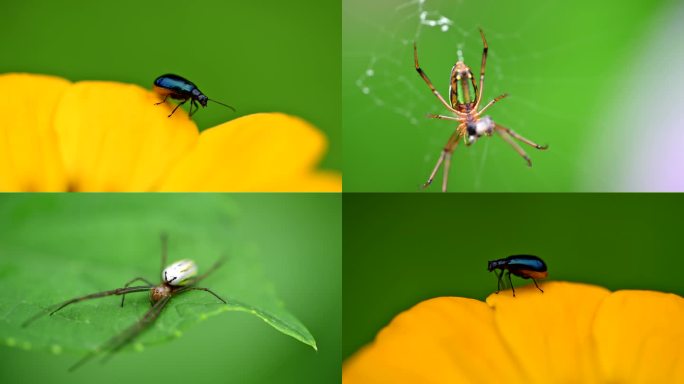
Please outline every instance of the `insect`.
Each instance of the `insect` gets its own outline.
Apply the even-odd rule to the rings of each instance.
[[[499,270],[495,272],[498,279],[498,284],[496,293],[498,294],[501,289],[503,275],[506,273],[512,290],[513,295],[515,298],[515,290],[512,284],[511,277],[511,273],[524,279],[533,279],[535,285],[543,294],[543,290],[538,285],[536,280],[548,277],[547,267],[544,261],[537,256],[529,255],[513,255],[505,258],[488,262],[488,271]]]
[[[189,116],[191,117],[199,108],[198,102],[202,107],[206,107],[208,101],[212,101],[216,103],[227,107],[234,111],[233,107],[215,100],[211,99],[204,95],[194,83],[180,76],[173,74],[165,74],[157,78],[154,82],[154,91],[165,98],[160,102],[154,104],[157,105],[163,104],[169,97],[178,100],[182,100],[167,117],[171,117],[180,106],[190,100],[190,105]],[[192,111],[194,105],[196,111]]]
[[[518,140],[537,149],[543,150],[548,149],[547,145],[539,145],[509,129],[496,123],[488,116],[484,115],[485,111],[497,102],[508,96],[507,92],[495,98],[478,110],[482,101],[488,45],[483,30],[479,29],[484,46],[481,65],[479,87],[475,82],[472,71],[460,57],[450,72],[449,104],[435,88],[419,64],[416,45],[414,41],[414,53],[415,69],[441,103],[456,116],[428,114],[429,118],[450,120],[458,122],[458,126],[445,145],[435,166],[423,188],[427,188],[433,181],[440,167],[444,164],[442,191],[447,192],[448,178],[452,154],[462,137],[466,146],[470,146],[479,138],[483,136],[491,136],[495,131],[520,154],[531,167],[531,161],[527,154],[514,139]]]
[[[171,299],[177,295],[187,291],[196,290],[208,292],[225,304],[227,302],[208,288],[197,287],[196,284],[204,279],[223,264],[224,259],[220,259],[204,274],[197,276],[197,265],[191,260],[181,260],[166,266],[167,260],[167,236],[162,234],[161,274],[162,282],[156,286],[143,277],[136,277],[128,282],[121,288],[91,294],[74,298],[54,305],[48,308],[25,321],[21,326],[25,327],[49,312],[50,316],[71,304],[91,299],[115,295],[122,295],[121,307],[123,307],[126,294],[137,292],[149,292],[149,296],[152,307],[148,310],[142,318],[121,333],[111,338],[100,347],[89,353],[69,368],[71,372],[88,361],[100,350],[110,353],[102,358],[103,362],[110,358],[116,352],[130,342],[154,322]],[[137,281],[142,281],[147,285],[129,286]]]

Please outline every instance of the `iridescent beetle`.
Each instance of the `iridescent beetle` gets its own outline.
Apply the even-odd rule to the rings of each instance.
[[[505,258],[491,261],[488,262],[488,271],[490,272],[496,269],[495,273],[498,279],[498,284],[496,293],[498,294],[501,289],[503,275],[507,269],[507,275],[514,298],[515,296],[515,290],[512,284],[511,277],[511,273],[524,279],[532,279],[536,287],[543,293],[543,291],[538,285],[536,280],[548,277],[547,267],[544,261],[539,257],[531,255],[513,255]]]
[[[197,284],[222,265],[225,259],[220,259],[204,274],[197,276],[197,267],[194,261],[186,259],[175,262],[167,266],[167,236],[162,233],[161,240],[162,244],[161,267],[161,283],[156,286],[143,277],[137,277],[131,280],[121,288],[91,294],[71,299],[61,303],[51,306],[25,321],[21,326],[25,327],[47,313],[51,316],[58,311],[71,304],[91,299],[115,295],[122,295],[121,306],[123,308],[125,295],[129,293],[149,291],[149,295],[152,306],[141,319],[118,335],[112,338],[95,350],[89,353],[69,368],[71,372],[89,360],[101,350],[109,354],[103,357],[104,362],[130,342],[155,321],[171,298],[181,293],[192,290],[198,290],[208,292],[225,304],[227,302],[208,288],[196,287]],[[135,281],[143,281],[146,285],[130,287]]]
[[[215,100],[211,99],[204,95],[194,83],[180,76],[173,74],[165,74],[157,78],[154,82],[154,91],[165,98],[160,102],[154,105],[164,104],[168,97],[178,100],[182,100],[173,110],[168,117],[172,116],[178,108],[189,100],[191,100],[189,114],[190,118],[199,109],[198,102],[202,107],[206,107],[208,101],[212,101],[216,103],[227,107],[235,111],[233,107]],[[194,105],[196,111],[192,111]]]
[[[543,150],[547,149],[548,145],[539,145],[511,130],[494,122],[489,116],[484,116],[485,111],[497,102],[509,95],[505,93],[488,102],[485,106],[478,110],[482,101],[484,87],[485,71],[488,48],[484,33],[480,28],[481,38],[484,46],[483,50],[480,75],[479,89],[471,70],[460,57],[451,70],[449,92],[449,103],[444,99],[434,86],[419,64],[416,45],[414,41],[414,57],[415,69],[438,99],[454,116],[428,114],[429,118],[452,120],[458,122],[458,125],[441,152],[440,156],[427,181],[423,184],[423,188],[427,188],[433,181],[440,167],[444,164],[443,173],[442,191],[447,192],[449,170],[451,162],[451,157],[461,137],[468,146],[483,136],[490,136],[495,132],[511,145],[518,154],[523,157],[530,167],[531,161],[524,149],[514,140],[518,140],[537,149]]]

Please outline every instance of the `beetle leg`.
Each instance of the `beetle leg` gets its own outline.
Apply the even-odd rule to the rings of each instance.
[[[163,100],[160,102],[153,104],[155,105],[159,105],[165,103],[169,95],[165,95]]]
[[[538,286],[536,279],[533,278],[533,281],[535,285],[537,288],[538,289],[543,293],[545,292]]]
[[[189,116],[192,117],[194,113],[196,113],[199,108],[199,105],[197,105],[195,100],[192,100],[190,109],[192,110],[192,109],[193,105],[195,108],[194,112],[192,111],[190,112]]]
[[[501,290],[501,284],[503,275],[503,271],[501,271],[495,270],[495,273],[497,277],[497,291],[494,293],[498,294]]]
[[[188,101],[188,99],[185,99],[176,106],[168,117],[171,117],[175,112],[178,108]]]
[[[508,271],[507,275],[509,282],[510,285],[512,290],[513,297],[515,297],[515,290],[513,284],[512,286],[511,273],[512,272]]]

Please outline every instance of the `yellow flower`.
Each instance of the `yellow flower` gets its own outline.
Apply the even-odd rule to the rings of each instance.
[[[326,149],[326,139],[316,128],[298,118],[279,113],[264,113],[245,116],[201,132],[181,109],[168,119],[172,104],[152,105],[160,100],[155,94],[136,85],[109,82],[87,81],[72,83],[57,77],[26,74],[7,74],[0,77],[0,191],[337,191],[341,191],[341,176],[335,172],[321,172],[314,169]]]
[[[566,282],[550,282],[543,285],[543,294],[532,285],[516,290],[517,297],[513,298],[509,291],[490,295],[485,302],[465,298],[444,297],[427,300],[400,314],[378,334],[374,342],[362,349],[346,361],[343,370],[343,384],[372,383],[678,383],[684,383],[684,299],[678,295],[647,291],[619,291],[612,293],[602,287]]]

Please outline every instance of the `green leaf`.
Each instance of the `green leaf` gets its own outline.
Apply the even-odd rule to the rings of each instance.
[[[261,270],[259,258],[252,246],[243,243],[231,234],[231,227],[238,210],[225,195],[200,194],[112,194],[34,195],[4,195],[0,203],[0,300],[0,343],[25,349],[84,352],[93,350],[137,321],[150,307],[148,292],[128,294],[124,308],[120,307],[121,296],[112,296],[75,303],[50,316],[43,316],[25,328],[20,325],[30,317],[54,304],[79,296],[121,287],[134,277],[143,277],[156,284],[160,282],[161,232],[169,235],[169,263],[184,258],[196,260],[201,273],[222,256],[227,257],[227,263],[199,284],[214,291],[229,303],[224,305],[207,292],[191,291],[173,297],[154,324],[131,344],[136,349],[180,337],[185,329],[221,312],[242,311],[255,315],[279,331],[315,348],[316,344],[312,335],[294,316],[287,311]]]

